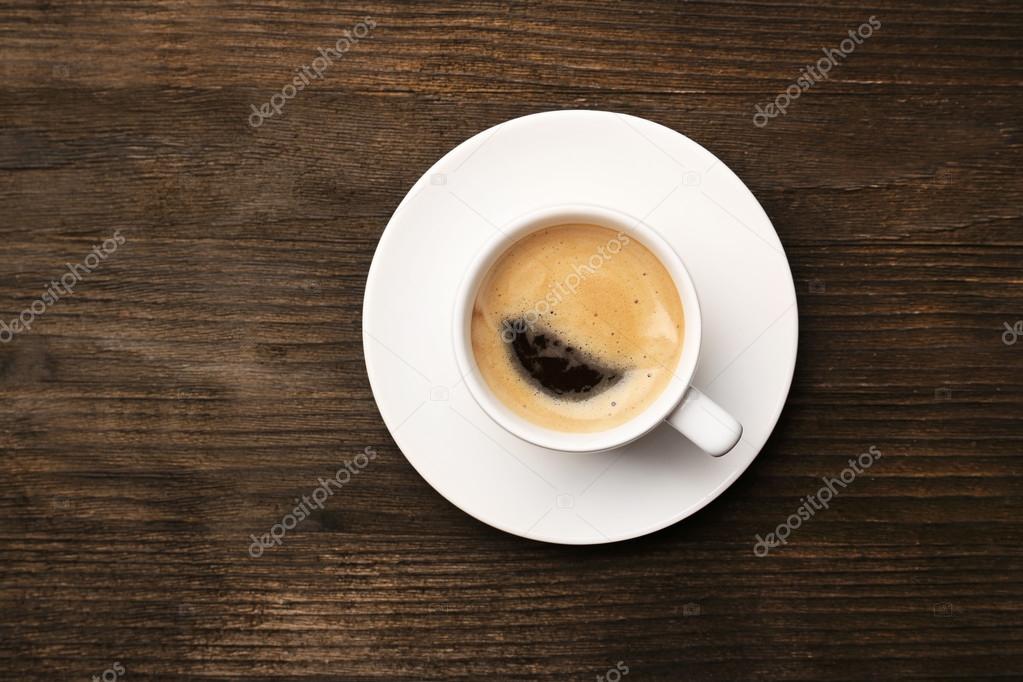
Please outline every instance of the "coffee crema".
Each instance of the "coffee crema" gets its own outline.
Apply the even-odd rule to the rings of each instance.
[[[539,426],[565,432],[593,432],[617,427],[643,412],[668,386],[681,353],[684,330],[683,309],[675,282],[657,257],[634,238],[626,234],[591,224],[567,224],[541,229],[517,241],[504,252],[486,274],[477,292],[471,319],[471,341],[476,363],[488,387],[510,410]]]

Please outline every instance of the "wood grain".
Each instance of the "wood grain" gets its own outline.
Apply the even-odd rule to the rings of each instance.
[[[1003,345],[1003,325],[1023,318],[1023,147],[1023,7],[1013,2],[608,2],[336,3],[1,0],[0,5],[0,319],[11,320],[94,246],[120,229],[126,242],[27,331],[0,346],[0,675],[11,680],[89,679],[120,662],[124,680],[360,680],[593,679],[624,661],[628,680],[1019,679],[1023,676],[1023,344]],[[788,407],[762,454],[736,484],[697,516],[654,535],[613,546],[568,549],[525,541],[486,527],[445,502],[403,460],[376,411],[363,366],[360,319],[365,277],[381,230],[410,185],[444,152],[480,130],[517,115],[560,108],[608,109],[643,116],[682,131],[714,152],[749,184],[777,227],[797,280],[801,350]],[[779,522],[851,458],[874,445],[884,459],[782,550],[754,557],[753,538]],[[304,493],[368,446],[380,455],[338,496],[257,561],[247,554],[250,533],[264,532]],[[811,63],[873,14],[883,27],[764,129],[753,125],[754,106],[772,100]],[[341,34],[368,15],[378,26],[272,119],[253,129],[246,118]]]

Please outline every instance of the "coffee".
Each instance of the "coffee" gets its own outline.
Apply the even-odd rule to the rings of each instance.
[[[471,344],[480,373],[492,392],[511,410],[534,424],[559,431],[590,432],[614,428],[643,412],[668,386],[682,350],[684,323],[682,304],[674,280],[656,256],[631,236],[593,224],[566,224],[539,230],[517,241],[502,254],[480,283],[471,318]]]

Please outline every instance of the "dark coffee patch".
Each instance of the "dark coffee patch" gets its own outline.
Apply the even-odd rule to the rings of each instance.
[[[510,351],[522,369],[534,383],[545,392],[556,397],[577,400],[587,399],[605,391],[620,380],[623,371],[602,364],[585,353],[565,344],[554,331],[534,325],[533,329],[521,319],[505,320],[501,328],[511,331]]]

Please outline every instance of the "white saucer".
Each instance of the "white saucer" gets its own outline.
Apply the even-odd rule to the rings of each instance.
[[[438,492],[469,515],[509,533],[546,542],[584,544],[625,540],[656,531],[691,515],[723,492],[752,462],[776,425],[788,393],[796,360],[798,325],[795,292],[788,262],[771,222],[743,182],[712,154],[688,138],[659,124],[627,115],[593,111],[555,111],[511,120],[478,134],[452,150],[422,176],[396,210],[379,243],[367,280],[363,315],[364,349],[372,391],[387,427],[409,462]],[[662,235],[683,258],[695,282],[703,312],[703,347],[693,383],[740,420],[745,431],[737,447],[721,458],[708,457],[667,425],[621,449],[599,454],[565,454],[541,449],[508,434],[482,412],[459,377],[450,336],[454,297],[468,261],[504,223],[537,208],[563,203],[588,203],[612,207],[641,218]]]

